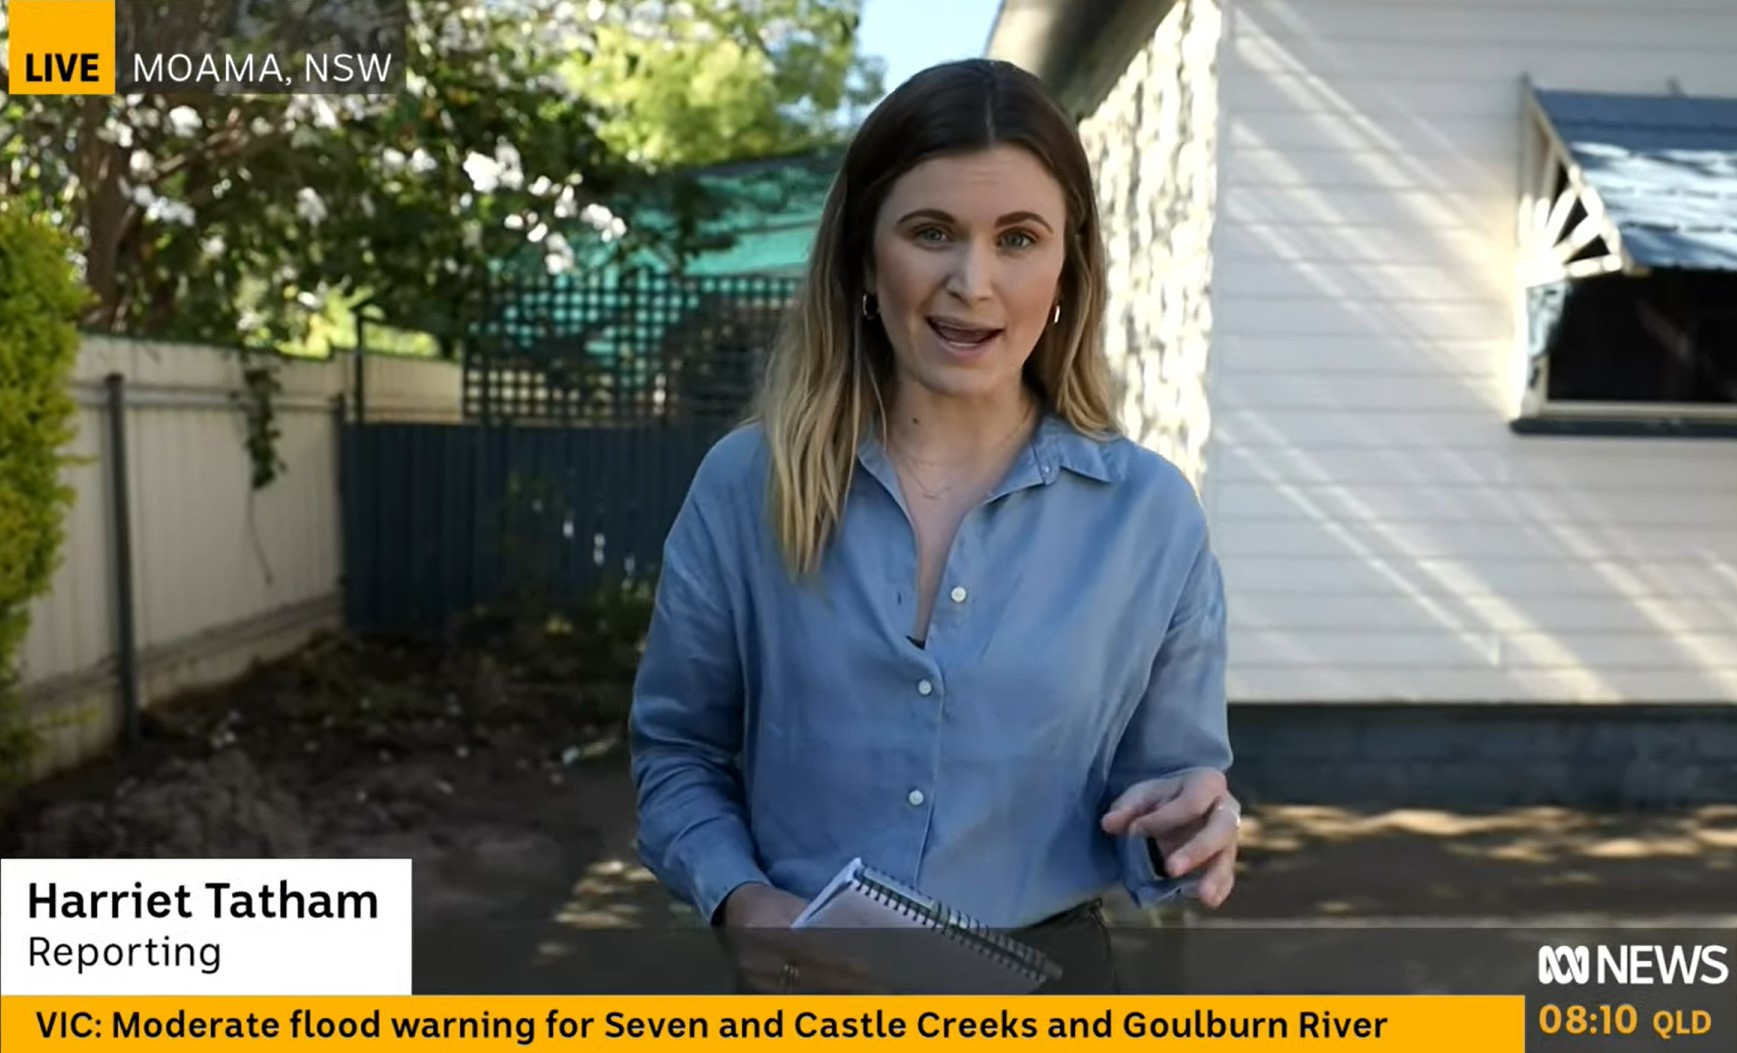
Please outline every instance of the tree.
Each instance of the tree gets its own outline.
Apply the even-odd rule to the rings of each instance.
[[[303,343],[320,322],[370,297],[400,326],[451,332],[467,317],[487,268],[529,255],[553,273],[574,265],[564,233],[577,222],[626,254],[670,233],[629,228],[602,203],[643,184],[644,168],[802,148],[837,136],[839,111],[878,93],[879,75],[853,57],[858,0],[718,0],[621,4],[567,0],[409,0],[406,91],[378,96],[151,93],[109,97],[7,96],[0,47],[0,196],[33,206],[74,238],[95,303],[84,322],[89,329],[274,349]],[[128,0],[129,17],[183,17],[185,0]],[[254,4],[250,12],[289,11],[308,19],[308,4]]]
[[[24,716],[16,691],[16,664],[28,629],[31,601],[46,591],[61,557],[65,514],[73,494],[62,478],[65,445],[73,436],[76,407],[69,387],[78,345],[75,323],[85,298],[69,263],[70,247],[60,232],[0,199],[0,515],[0,795],[8,791],[22,774],[36,744],[35,731]]]
[[[857,111],[880,97],[883,74],[879,62],[859,56],[855,47],[861,0],[646,0],[610,4],[592,0],[586,14],[596,22],[595,46],[568,63],[568,74],[580,93],[604,111],[600,134],[606,143],[634,163],[662,169],[792,153],[837,144],[855,122]]]
[[[594,42],[567,0],[410,0],[407,90],[391,96],[163,94],[106,97],[0,96],[0,194],[34,205],[77,239],[96,304],[85,321],[89,328],[273,348],[304,336],[330,298],[378,297],[395,317],[434,329],[454,324],[490,260],[534,244],[552,270],[570,264],[569,248],[547,230],[550,219],[580,217],[613,235],[621,226],[597,201],[629,171],[597,135],[598,118],[558,69]]]

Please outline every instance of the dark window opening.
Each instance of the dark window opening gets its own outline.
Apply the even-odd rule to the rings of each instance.
[[[1559,319],[1547,340],[1547,397],[1550,401],[1701,404],[1737,404],[1737,274],[1699,271],[1660,271],[1643,277],[1608,275],[1570,281]]]

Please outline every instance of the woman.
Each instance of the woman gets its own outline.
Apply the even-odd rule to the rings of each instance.
[[[1035,934],[1083,930],[1091,954],[1104,949],[1097,896],[1117,883],[1147,903],[1183,874],[1199,879],[1199,900],[1217,907],[1233,886],[1238,808],[1227,792],[1222,583],[1193,490],[1173,465],[1116,433],[1108,368],[1099,350],[1105,275],[1090,171],[1071,123],[1029,75],[1005,63],[975,60],[932,67],[891,93],[856,134],[825,206],[800,300],[770,367],[757,419],[718,442],[701,465],[670,535],[630,721],[643,860],[668,888],[726,931],[784,928],[853,856],[990,925]]]

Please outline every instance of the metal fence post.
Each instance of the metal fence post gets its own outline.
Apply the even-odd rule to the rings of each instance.
[[[105,379],[109,436],[108,453],[112,516],[112,554],[114,569],[117,645],[116,661],[124,740],[130,744],[139,738],[139,692],[135,622],[135,599],[132,566],[131,521],[127,466],[125,380],[121,373],[109,373]]]
[[[356,320],[356,343],[353,353],[355,422],[359,425],[365,422],[366,414],[366,318],[358,314]]]
[[[355,624],[353,589],[349,571],[351,564],[353,546],[351,524],[353,495],[350,486],[350,459],[347,399],[343,393],[333,395],[331,419],[338,513],[336,526],[338,542],[338,582],[346,630]]]

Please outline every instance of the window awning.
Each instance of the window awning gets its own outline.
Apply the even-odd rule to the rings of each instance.
[[[1528,95],[1533,134],[1528,136],[1526,216],[1524,226],[1528,286],[1602,273],[1667,268],[1737,272],[1737,98],[1620,94],[1534,89]]]

